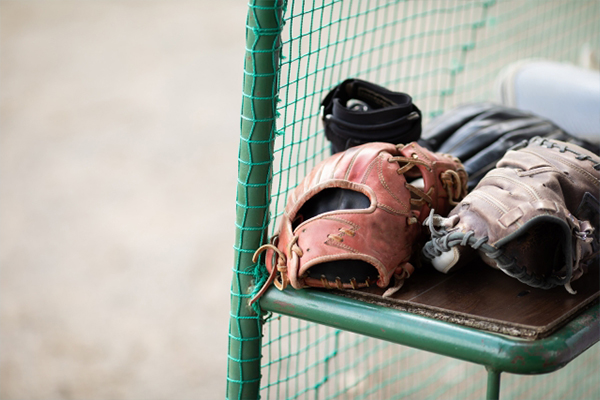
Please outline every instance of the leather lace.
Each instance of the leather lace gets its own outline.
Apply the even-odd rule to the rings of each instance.
[[[556,286],[564,286],[567,291],[572,294],[576,293],[574,292],[570,285],[574,269],[578,269],[578,263],[567,270],[564,276],[553,276],[543,279],[539,278],[533,274],[528,274],[527,270],[518,266],[515,259],[510,257],[506,256],[501,248],[496,248],[488,243],[489,239],[486,235],[480,238],[475,236],[475,232],[471,230],[466,232],[454,231],[450,232],[444,227],[444,223],[447,219],[435,214],[433,209],[429,216],[424,220],[423,225],[428,226],[432,239],[426,243],[422,250],[423,255],[428,259],[432,259],[448,251],[457,246],[468,246],[476,250],[483,251],[487,256],[495,261],[497,267],[510,276],[533,287],[545,289],[549,289]]]
[[[448,200],[450,205],[454,206],[458,204],[467,194],[467,182],[462,180],[460,175],[456,171],[452,170],[446,170],[440,176],[444,187],[448,195]]]
[[[277,255],[277,262],[271,269],[270,275],[263,286],[250,301],[249,304],[251,305],[259,299],[266,291],[271,284],[274,284],[279,290],[283,290],[291,283],[288,274],[288,261],[287,257],[277,246],[278,236],[276,236],[272,239],[272,243],[263,245],[257,249],[253,256],[252,261],[256,263],[261,253],[271,250]],[[296,268],[298,263],[298,260],[303,254],[302,250],[296,244],[298,237],[294,236],[288,246],[291,257],[290,263],[296,264],[291,267]]]
[[[455,170],[447,170],[441,173],[440,178],[448,196],[449,204],[454,206],[458,204],[460,200],[466,196],[467,192],[467,183]],[[419,159],[416,154],[412,157],[396,156],[389,157],[387,162],[396,162],[399,164],[404,163],[396,172],[400,175],[404,174],[409,171],[414,167],[419,166],[425,167],[429,171],[431,171],[431,167],[427,162]],[[427,202],[429,207],[433,207],[433,186],[426,192],[408,183],[405,186],[410,192],[418,198],[411,198],[411,205],[420,206]]]

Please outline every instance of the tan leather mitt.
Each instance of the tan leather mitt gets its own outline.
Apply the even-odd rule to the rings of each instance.
[[[576,145],[555,140],[542,139],[538,137],[522,143],[506,153],[497,164],[446,218],[432,214],[426,221],[432,237],[424,246],[423,253],[439,271],[448,272],[459,267],[475,249],[486,263],[531,286],[546,289],[562,285],[572,294],[571,282],[582,276],[592,264],[597,267],[599,210],[598,197],[600,190],[600,157]]]
[[[284,289],[288,284],[297,289],[308,287],[358,289],[375,284],[384,288],[388,287],[395,276],[395,291],[414,270],[410,262],[411,256],[421,253],[415,246],[423,231],[422,223],[432,208],[445,214],[466,195],[467,175],[458,159],[444,154],[433,153],[414,143],[403,145],[375,142],[354,147],[330,157],[317,165],[290,194],[276,234],[271,243],[263,246],[256,251],[254,261],[265,251],[265,265],[270,274],[267,282],[251,302],[256,300],[273,281],[279,289]]]

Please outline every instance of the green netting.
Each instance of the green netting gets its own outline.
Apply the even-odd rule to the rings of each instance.
[[[229,398],[255,398],[260,384],[261,338],[261,319],[248,304],[254,279],[260,279],[260,271],[252,260],[253,253],[265,240],[269,223],[270,185],[269,177],[271,173],[273,155],[272,151],[276,114],[275,98],[278,90],[277,76],[279,68],[278,52],[282,27],[281,8],[270,1],[250,5],[247,21],[246,54],[244,69],[241,131],[238,164],[238,182],[236,204],[236,227],[234,271],[231,288],[231,305],[228,360],[227,393]]]
[[[319,117],[321,100],[331,88],[348,77],[358,77],[411,95],[424,114],[424,123],[449,108],[469,101],[494,99],[494,83],[500,71],[510,63],[528,58],[541,58],[577,63],[583,46],[600,49],[600,3],[596,0],[529,0],[499,1],[489,0],[389,1],[345,0],[299,1],[251,0],[248,11],[238,178],[235,255],[232,284],[228,376],[228,398],[254,398],[259,394],[266,398],[373,398],[482,398],[485,392],[485,370],[479,366],[277,315],[267,320],[246,303],[264,278],[264,266],[252,262],[252,254],[275,230],[289,191],[329,152]],[[595,346],[565,368],[550,376],[532,377],[509,376],[503,380],[502,398],[599,398],[599,347]]]
[[[478,365],[418,350],[291,318],[278,316],[269,320],[265,326],[261,391],[261,397],[265,399],[435,399],[481,399],[486,397],[486,370]],[[518,375],[503,373],[501,398],[519,400],[544,399],[597,399],[600,393],[600,345],[595,345],[562,369],[549,375]]]

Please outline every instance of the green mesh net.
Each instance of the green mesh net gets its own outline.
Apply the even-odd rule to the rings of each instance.
[[[486,370],[478,365],[351,333],[287,317],[279,316],[269,319],[264,329],[261,397],[267,399],[474,399],[486,398]],[[596,345],[562,369],[548,375],[518,375],[503,373],[501,399],[535,399],[597,399],[600,392],[600,345]]]
[[[253,252],[274,233],[289,191],[320,161],[329,154],[329,145],[324,136],[320,120],[320,102],[331,89],[345,79],[355,77],[410,94],[423,113],[424,123],[448,109],[466,102],[495,99],[495,80],[506,65],[523,59],[541,58],[578,64],[584,48],[600,49],[600,2],[593,0],[559,1],[555,0],[473,1],[456,0],[402,1],[333,0],[284,2],[251,0],[248,11],[238,178],[235,255],[232,283],[228,375],[228,398],[236,398],[350,398],[365,399],[482,398],[485,392],[485,370],[479,366],[286,317],[261,315],[258,307],[249,307],[248,300],[265,279],[265,268],[252,260]],[[549,376],[520,376],[504,374],[501,397],[515,399],[599,398],[600,348],[596,345],[563,369]]]

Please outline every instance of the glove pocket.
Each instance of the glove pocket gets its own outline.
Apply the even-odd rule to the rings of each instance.
[[[490,244],[499,250],[497,254],[490,252],[485,252],[487,257],[482,257],[486,263],[493,262],[496,266],[509,274],[517,277],[520,281],[534,287],[547,288],[568,284],[571,280],[573,273],[574,243],[571,227],[563,215],[543,213],[526,219],[520,218],[518,223],[513,223],[514,228],[506,230],[508,234]]]

